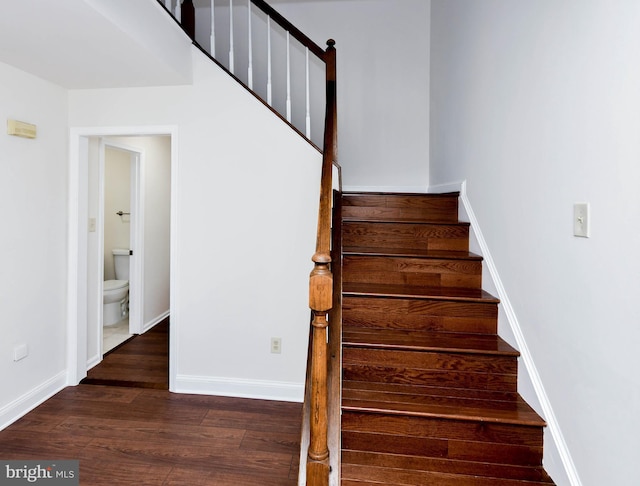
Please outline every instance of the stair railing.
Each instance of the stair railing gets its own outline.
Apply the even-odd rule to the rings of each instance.
[[[325,54],[326,70],[326,107],[322,172],[319,207],[316,252],[313,256],[314,267],[310,276],[309,304],[312,314],[310,408],[310,435],[306,469],[307,486],[325,486],[329,484],[330,463],[328,441],[329,426],[328,415],[328,399],[329,395],[328,374],[327,334],[329,325],[328,314],[333,308],[334,281],[331,266],[331,243],[333,180],[333,168],[337,158],[337,109],[336,86],[336,53],[333,40],[329,40]]]
[[[209,31],[207,35],[208,51],[201,46],[203,35],[198,34],[193,16],[198,17],[198,9],[194,9],[193,0],[158,0],[184,28],[195,44],[276,112],[311,143],[317,147],[321,144],[323,153],[316,247],[312,260],[314,265],[309,282],[309,304],[312,315],[310,333],[307,392],[305,399],[309,412],[309,423],[302,426],[308,432],[308,445],[305,468],[301,466],[306,483],[299,477],[299,484],[310,486],[328,486],[332,464],[339,465],[339,438],[336,434],[339,424],[329,424],[329,369],[336,369],[334,357],[328,356],[329,315],[339,294],[335,287],[331,264],[332,213],[334,184],[334,167],[338,175],[337,188],[341,191],[341,170],[337,160],[337,113],[335,40],[328,40],[326,50],[322,49],[263,0],[210,0]],[[311,70],[310,53],[324,65],[323,82],[325,89],[324,129],[321,140],[316,144],[312,138],[311,87]],[[286,99],[282,110],[274,103],[274,81],[272,40],[275,32],[274,24],[286,33]],[[296,121],[292,111],[293,88],[292,83],[298,80],[292,73],[292,37],[304,50],[304,123]],[[262,77],[267,82],[261,91],[254,86],[255,69],[252,25],[266,20],[266,60],[261,65],[267,70]],[[245,39],[246,75],[237,72],[239,50],[235,32],[236,20],[234,9],[243,4],[247,9],[247,35]],[[216,30],[221,14],[228,15],[228,55],[221,61],[218,52],[222,43]],[[339,421],[339,417],[332,408],[332,421]],[[266,18],[257,18],[255,14],[257,8]],[[330,317],[337,320],[339,313],[333,312]],[[334,472],[332,484],[339,480]],[[335,379],[340,377],[333,377],[332,390],[335,390]],[[332,391],[332,400],[340,400]],[[330,458],[329,442],[333,450]],[[307,442],[303,437],[303,448]],[[329,441],[330,428],[332,437]]]
[[[275,111],[318,149],[323,145],[322,120],[324,110],[321,103],[324,89],[326,68],[326,52],[263,0],[158,0],[177,20],[200,48]],[[191,16],[194,10],[196,19],[192,26]]]

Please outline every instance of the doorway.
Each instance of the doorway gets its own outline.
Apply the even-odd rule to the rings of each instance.
[[[109,240],[105,243],[106,218],[113,216],[123,227],[128,225],[130,230],[128,246],[121,241],[115,246],[127,246],[133,253],[130,257],[129,334],[142,334],[167,318],[172,312],[171,294],[175,288],[174,268],[175,262],[175,215],[176,188],[174,175],[176,171],[175,127],[146,128],[72,129],[70,151],[70,188],[72,196],[70,204],[69,273],[68,385],[75,385],[87,375],[87,371],[102,361],[103,355],[103,299],[104,281],[109,279],[113,261],[104,256],[111,251]],[[123,207],[114,212],[105,202],[105,163],[111,150],[119,154],[129,161],[130,187],[130,208]],[[175,353],[173,343],[169,352],[170,387],[173,382]],[[170,335],[174,334],[177,322],[172,314]]]
[[[142,166],[145,156],[143,149],[135,147],[135,139],[123,141],[111,138],[99,138],[100,150],[98,184],[90,184],[89,195],[91,201],[92,189],[98,189],[99,208],[97,212],[98,248],[93,251],[91,243],[88,257],[96,259],[98,288],[97,296],[106,295],[105,290],[113,295],[109,304],[97,305],[97,323],[89,319],[88,327],[95,326],[102,356],[134,335],[141,333],[143,328],[141,308],[144,304],[144,294],[141,290],[144,282],[144,276],[140,263],[144,258],[144,210],[141,180]],[[87,264],[92,268],[92,261]]]

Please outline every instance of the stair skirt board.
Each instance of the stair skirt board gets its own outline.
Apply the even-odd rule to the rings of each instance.
[[[265,380],[252,380],[236,378],[186,375],[177,375],[174,392],[181,393],[211,395],[292,402],[303,402],[304,396],[304,383],[284,382]]]
[[[552,453],[551,444],[560,460],[570,486],[583,486],[547,394],[528,347],[518,319],[500,277],[466,192],[466,181],[430,186],[427,192],[431,193],[460,192],[460,220],[467,220],[470,224],[470,242],[474,240],[478,247],[470,250],[482,256],[503,311],[504,315],[516,341],[516,347],[520,353],[520,358],[524,366],[524,374],[520,374],[520,381],[525,374],[535,393],[535,397],[523,397],[531,402],[537,401],[547,425],[545,432],[545,438],[550,434],[552,441],[545,440],[545,458]],[[554,480],[559,481],[559,477],[555,473]]]

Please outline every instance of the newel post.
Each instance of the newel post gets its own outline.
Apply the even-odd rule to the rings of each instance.
[[[328,486],[329,476],[328,423],[327,350],[327,328],[328,324],[327,315],[332,306],[333,278],[330,268],[331,259],[329,253],[317,253],[313,255],[314,267],[310,276],[310,284],[309,303],[313,316],[311,393],[310,414],[310,440],[307,458],[307,486]]]

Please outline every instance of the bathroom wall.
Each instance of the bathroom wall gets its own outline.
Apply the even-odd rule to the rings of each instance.
[[[159,136],[131,137],[109,137],[110,141],[127,145],[143,153],[140,173],[142,193],[141,210],[144,211],[144,223],[142,243],[144,247],[143,276],[143,315],[142,324],[144,329],[155,324],[169,312],[170,246],[171,164],[171,140],[169,136]]]
[[[105,150],[104,191],[104,280],[115,280],[114,261],[112,252],[114,248],[129,249],[130,245],[131,221],[130,215],[118,216],[117,211],[130,212],[131,176],[131,153],[123,150],[107,146]]]

